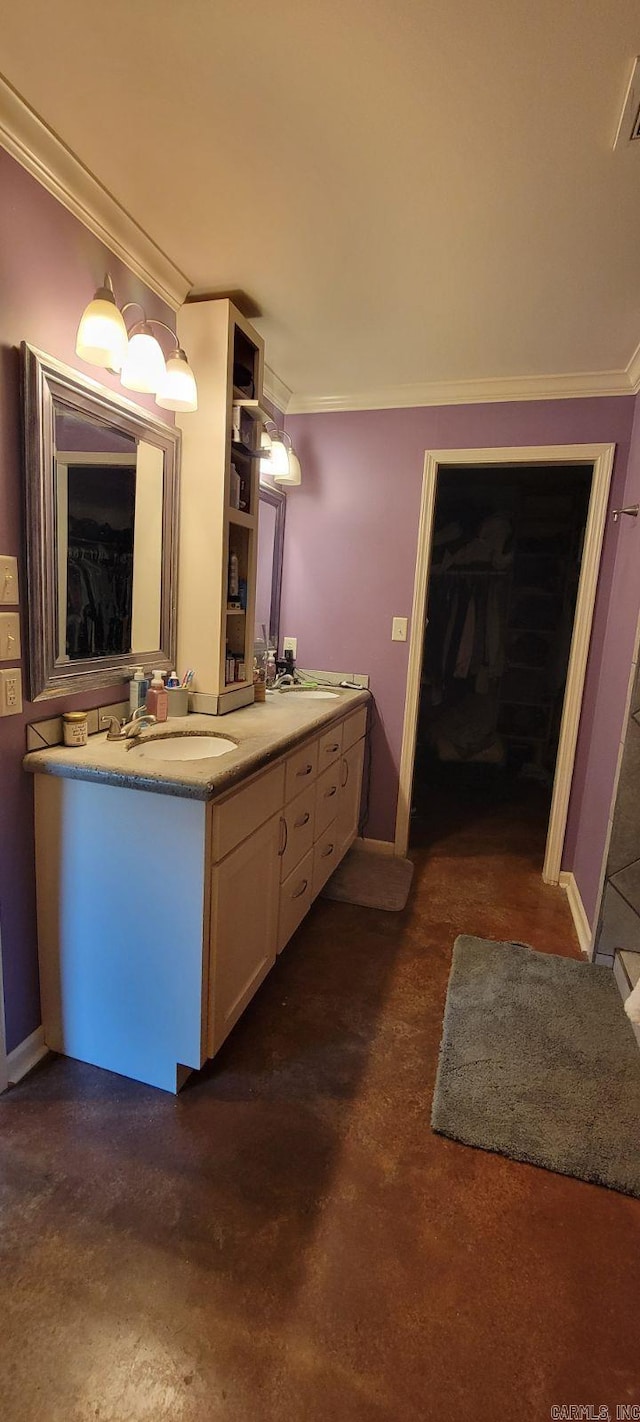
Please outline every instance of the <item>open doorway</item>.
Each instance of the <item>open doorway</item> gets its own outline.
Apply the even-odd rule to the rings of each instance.
[[[549,449],[460,451],[427,454],[414,597],[395,852],[435,842],[439,832],[471,826],[483,837],[483,818],[504,816],[506,838],[528,816],[544,879],[558,882],[613,457],[612,446]]]

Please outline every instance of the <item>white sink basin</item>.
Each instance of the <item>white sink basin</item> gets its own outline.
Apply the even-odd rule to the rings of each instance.
[[[216,737],[205,734],[192,734],[180,736],[161,738],[152,738],[140,742],[131,749],[130,754],[135,757],[158,762],[182,762],[213,758],[223,755],[237,748],[236,742],[221,736]]]
[[[289,692],[287,688],[281,688],[277,694],[282,695],[290,695],[294,697],[296,701],[300,699],[324,700],[327,699],[339,699],[339,693],[327,690],[300,690],[292,688]]]

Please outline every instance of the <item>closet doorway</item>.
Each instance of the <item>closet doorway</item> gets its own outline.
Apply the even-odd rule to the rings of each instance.
[[[533,817],[540,832],[540,867],[545,882],[558,883],[614,452],[614,446],[563,446],[520,449],[430,452],[426,455],[414,594],[395,848],[402,855],[412,843],[430,843],[444,806],[449,827],[462,829],[471,815],[481,828],[484,812]]]

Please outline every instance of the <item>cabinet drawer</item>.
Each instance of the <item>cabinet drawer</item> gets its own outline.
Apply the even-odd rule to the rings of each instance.
[[[222,803],[213,807],[212,836],[213,862],[221,860],[234,848],[276,813],[282,806],[284,795],[284,768],[281,764],[268,771],[244,789],[240,788]]]
[[[280,854],[281,858],[281,880],[286,879],[300,861],[312,847],[314,837],[315,803],[316,785],[312,784],[287,805],[282,813],[281,824]]]
[[[337,813],[340,788],[340,776],[341,762],[337,761],[319,776],[315,788],[315,840],[320,836]]]
[[[366,732],[368,707],[363,706],[349,716],[343,723],[342,749],[343,753],[364,736]]]
[[[310,850],[300,864],[281,884],[277,951],[281,952],[301,922],[311,905],[314,856],[314,851]]]
[[[318,769],[320,774],[340,756],[342,748],[342,723],[322,735],[319,740]]]
[[[287,758],[286,763],[285,797],[287,802],[297,796],[305,786],[311,783],[316,777],[318,766],[318,743],[317,738]]]
[[[317,840],[314,846],[313,857],[312,898],[315,898],[337,866],[338,860],[338,838],[337,821],[334,821]]]

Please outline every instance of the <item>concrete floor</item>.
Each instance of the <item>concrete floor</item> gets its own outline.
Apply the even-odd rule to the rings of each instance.
[[[525,940],[543,950],[579,955],[563,892],[541,885],[541,827],[524,828],[513,806],[486,812],[477,804],[463,832],[443,817],[413,852],[418,867],[406,913],[394,916],[320,900],[218,1058],[177,1099],[68,1060],[52,1059],[0,1101],[2,1138],[0,1268],[0,1414],[3,1422],[210,1422],[427,1422],[533,1422],[561,1404],[640,1404],[639,1302],[640,1202],[438,1138],[430,1132],[429,1116],[452,943],[458,931]]]

